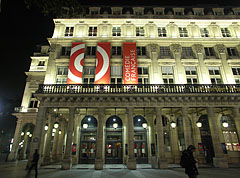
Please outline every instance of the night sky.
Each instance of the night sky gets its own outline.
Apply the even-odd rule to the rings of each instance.
[[[36,48],[36,45],[43,44],[47,44],[47,38],[52,36],[54,28],[52,18],[44,16],[37,8],[28,10],[25,5],[23,0],[18,0],[14,1],[8,0],[2,0],[2,9],[0,15],[1,29],[0,38],[0,46],[1,44],[0,53],[0,83],[0,97],[19,100],[19,106],[24,90],[26,77],[25,72],[28,71],[30,64],[30,56],[32,56]],[[84,3],[88,3],[91,5],[102,4],[109,5],[113,4],[117,7],[116,2],[120,2],[119,6],[123,4],[128,5],[144,4],[148,5],[153,4],[157,4],[160,6],[174,5],[179,6],[189,6],[201,3],[202,4],[221,4],[221,6],[230,5],[234,5],[240,7],[240,0],[234,0],[230,1],[222,0],[203,0],[205,1],[175,0],[162,1],[150,0],[146,1],[142,0],[135,1],[127,0],[129,1],[124,0],[120,1],[119,0],[99,1],[93,0],[89,1],[85,0]]]

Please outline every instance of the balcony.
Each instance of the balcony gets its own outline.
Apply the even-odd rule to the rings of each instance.
[[[227,93],[231,94],[236,93],[240,93],[240,84],[193,84],[195,85],[187,84],[138,84],[134,85],[116,84],[41,84],[35,94],[170,94],[168,93],[177,94],[192,94],[197,93],[195,94],[202,93]]]

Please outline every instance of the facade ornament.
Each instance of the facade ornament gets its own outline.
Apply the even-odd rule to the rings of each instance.
[[[177,44],[173,44],[172,46],[171,44],[172,50],[173,48],[174,53],[180,53],[181,47],[181,45]]]
[[[200,44],[195,44],[194,47],[197,53],[203,53],[203,46]]]
[[[151,44],[150,47],[151,52],[157,52],[158,45],[154,44]]]
[[[225,53],[225,46],[222,44],[218,44],[217,46],[216,44],[218,52],[221,53]]]

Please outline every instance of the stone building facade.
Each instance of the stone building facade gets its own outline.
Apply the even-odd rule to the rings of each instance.
[[[55,27],[52,38],[48,39],[50,46],[42,46],[39,52],[34,53],[29,71],[21,106],[18,111],[14,114],[18,119],[12,150],[9,156],[9,160],[22,159],[30,159],[34,149],[39,149],[41,157],[40,163],[44,165],[57,162],[61,162],[63,169],[70,169],[72,165],[86,163],[95,165],[95,169],[103,169],[103,164],[126,164],[129,169],[136,169],[136,164],[151,164],[156,168],[167,168],[169,163],[179,163],[181,152],[189,145],[195,145],[197,149],[196,156],[200,163],[211,164],[216,167],[228,167],[229,164],[240,163],[240,148],[239,144],[240,130],[240,42],[240,8],[174,8],[140,7],[84,7],[81,13],[74,13],[73,17],[69,18],[69,9],[65,9],[62,17],[54,19]],[[81,84],[67,84],[69,73],[69,63],[73,43],[84,43],[84,60],[82,69]],[[99,62],[97,58],[100,43],[110,43],[109,83],[96,83],[96,67]],[[124,46],[127,42],[135,45],[137,65],[137,82],[126,85],[124,61]]]

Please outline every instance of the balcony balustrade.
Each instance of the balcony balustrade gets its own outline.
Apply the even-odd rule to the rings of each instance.
[[[148,94],[166,94],[173,93],[178,94],[189,93],[187,94],[194,93],[240,93],[240,84],[133,84],[129,85],[123,84],[41,84],[36,92],[38,94],[117,94],[115,93],[122,94],[143,94],[141,93]]]

